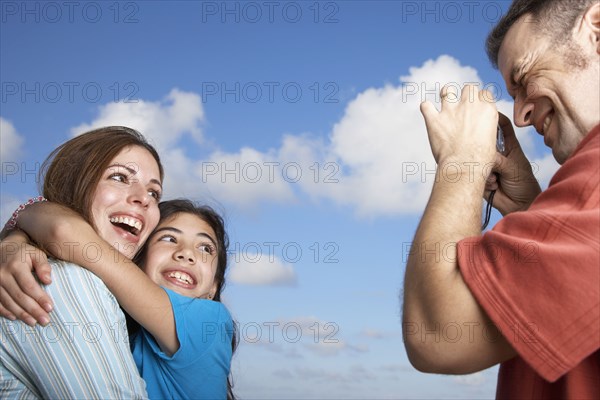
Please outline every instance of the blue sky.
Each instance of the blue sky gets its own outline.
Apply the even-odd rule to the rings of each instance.
[[[215,1],[33,2],[1,1],[0,105],[2,173],[0,220],[5,221],[17,204],[37,193],[34,171],[53,148],[76,134],[102,125],[127,125],[141,130],[158,148],[166,168],[165,199],[184,196],[216,206],[226,217],[231,240],[231,267],[225,301],[240,326],[241,343],[233,361],[235,388],[240,398],[492,398],[495,392],[496,368],[463,377],[425,375],[413,370],[406,357],[401,336],[401,290],[407,251],[430,191],[435,168],[418,105],[422,100],[438,101],[437,91],[446,83],[476,82],[496,92],[499,109],[512,116],[512,104],[498,72],[490,67],[483,48],[486,34],[508,6],[508,1],[356,1]],[[537,134],[527,129],[518,129],[518,135],[544,188],[557,166]]]

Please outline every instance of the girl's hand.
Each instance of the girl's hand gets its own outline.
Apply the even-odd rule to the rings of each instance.
[[[5,239],[0,242],[0,316],[13,320],[18,319],[33,327],[37,322],[45,326],[50,320],[48,313],[52,311],[53,303],[51,299],[42,288],[39,282],[46,284],[51,284],[51,268],[48,262],[46,254],[41,250],[29,244],[27,235],[18,230],[13,230]],[[39,281],[35,278],[37,274]]]

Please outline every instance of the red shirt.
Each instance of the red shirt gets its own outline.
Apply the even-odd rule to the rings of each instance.
[[[553,177],[547,190],[540,194],[527,211],[511,213],[504,218],[490,231],[481,236],[465,239],[458,244],[458,262],[463,278],[480,305],[519,355],[502,364],[499,371],[497,398],[567,398],[571,399],[600,398],[600,155],[600,124],[587,135],[574,152]]]

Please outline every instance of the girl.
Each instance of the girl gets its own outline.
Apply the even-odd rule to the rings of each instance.
[[[134,337],[133,352],[135,360],[146,383],[151,398],[173,398],[230,399],[234,398],[228,378],[232,353],[235,349],[234,325],[228,311],[220,301],[225,282],[228,241],[222,218],[208,207],[197,207],[188,200],[172,200],[160,204],[161,222],[150,238],[140,258],[140,265],[153,282],[164,287],[168,294],[173,310],[178,345],[172,358],[164,357],[158,349],[148,329],[144,329]],[[172,321],[161,321],[168,324]]]

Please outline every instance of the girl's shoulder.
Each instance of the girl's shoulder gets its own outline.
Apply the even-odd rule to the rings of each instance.
[[[163,288],[167,293],[169,297],[175,314],[182,313],[196,315],[201,320],[218,321],[227,322],[232,320],[231,314],[225,305],[221,302],[210,300],[184,296],[169,289]]]

